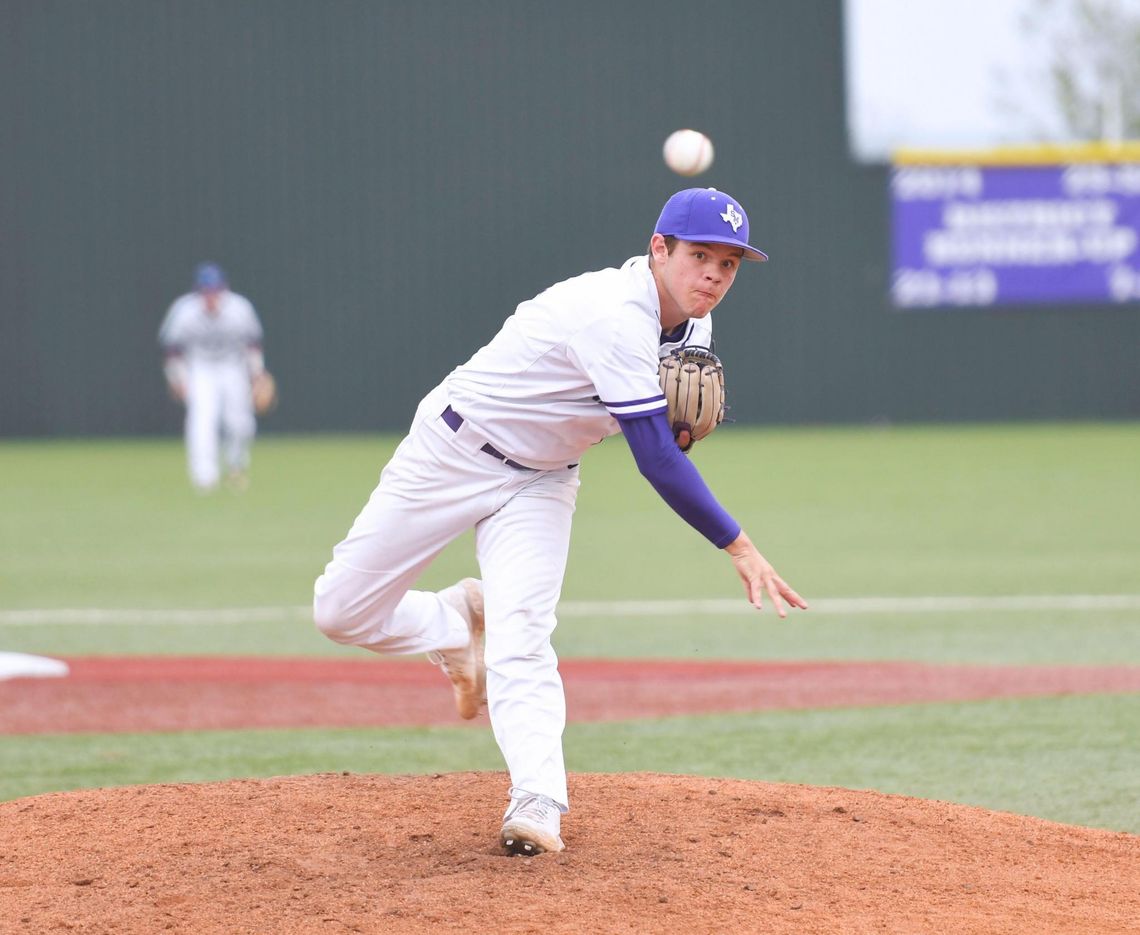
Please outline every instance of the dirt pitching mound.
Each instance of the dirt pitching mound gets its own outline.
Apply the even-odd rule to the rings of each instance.
[[[411,777],[338,774],[203,784],[176,784],[50,794],[0,803],[0,914],[6,932],[157,933],[506,933],[870,933],[1122,933],[1133,930],[1140,913],[1140,838],[945,803],[850,790],[649,774],[571,775],[572,812],[563,823],[567,851],[529,859],[502,857],[496,842],[508,778],[498,772]]]

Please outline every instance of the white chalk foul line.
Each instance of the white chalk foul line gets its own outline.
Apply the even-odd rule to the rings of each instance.
[[[829,615],[954,613],[985,611],[1078,611],[1140,610],[1140,594],[1103,595],[934,596],[821,598],[811,602],[811,613]],[[241,608],[158,609],[47,608],[0,610],[0,626],[73,625],[229,625],[245,623],[309,620],[312,610],[307,606],[268,606]],[[560,617],[655,617],[745,615],[756,613],[743,598],[697,600],[564,601],[559,606]]]
[[[311,608],[303,606],[288,607],[275,606],[271,607],[179,609],[113,609],[91,608],[31,609],[0,611],[0,626],[28,626],[52,624],[86,625],[128,624],[133,625],[227,625],[265,621],[276,621],[310,619],[312,614]]]
[[[844,615],[897,613],[937,613],[988,610],[1014,611],[1049,610],[1121,610],[1140,609],[1140,595],[1023,595],[1019,596],[952,596],[823,598],[809,601],[812,613]],[[743,599],[710,599],[704,600],[586,602],[565,602],[558,607],[562,616],[654,616],[751,614],[755,610]]]

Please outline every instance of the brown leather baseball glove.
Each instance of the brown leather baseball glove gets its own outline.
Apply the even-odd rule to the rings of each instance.
[[[275,379],[269,371],[265,370],[252,379],[252,392],[255,411],[259,415],[264,415],[272,411],[277,406],[277,388]]]
[[[667,401],[667,415],[676,440],[682,451],[689,451],[695,442],[706,437],[723,421],[725,413],[725,391],[723,366],[718,357],[706,348],[686,347],[678,349],[661,360],[659,370],[660,385]]]

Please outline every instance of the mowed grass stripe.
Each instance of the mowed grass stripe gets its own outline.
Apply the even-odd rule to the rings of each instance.
[[[772,712],[651,719],[606,723],[570,723],[565,735],[572,790],[574,773],[640,770],[858,788],[957,802],[1082,825],[1140,834],[1140,750],[1134,742],[1136,697],[1107,695]],[[489,729],[441,728],[375,729],[342,728],[0,737],[0,801],[57,790],[163,782],[194,782],[345,771],[396,774],[505,769]]]

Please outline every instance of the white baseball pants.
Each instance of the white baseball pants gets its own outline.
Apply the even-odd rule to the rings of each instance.
[[[195,362],[188,367],[186,393],[185,440],[189,475],[194,487],[203,490],[210,490],[218,485],[220,478],[220,460],[224,460],[227,471],[245,471],[249,464],[249,453],[256,429],[249,374],[246,364]]]
[[[567,811],[568,800],[562,741],[566,718],[564,691],[551,641],[567,558],[573,513],[579,484],[577,467],[548,471],[519,470],[479,450],[486,441],[467,421],[454,432],[440,417],[448,401],[438,387],[421,403],[411,430],[381,473],[380,482],[314,586],[314,619],[319,629],[335,641],[393,655],[457,648],[467,643],[467,627],[457,612],[432,592],[409,590],[441,549],[472,526],[485,597],[487,686],[490,721],[516,790],[547,795]]]

